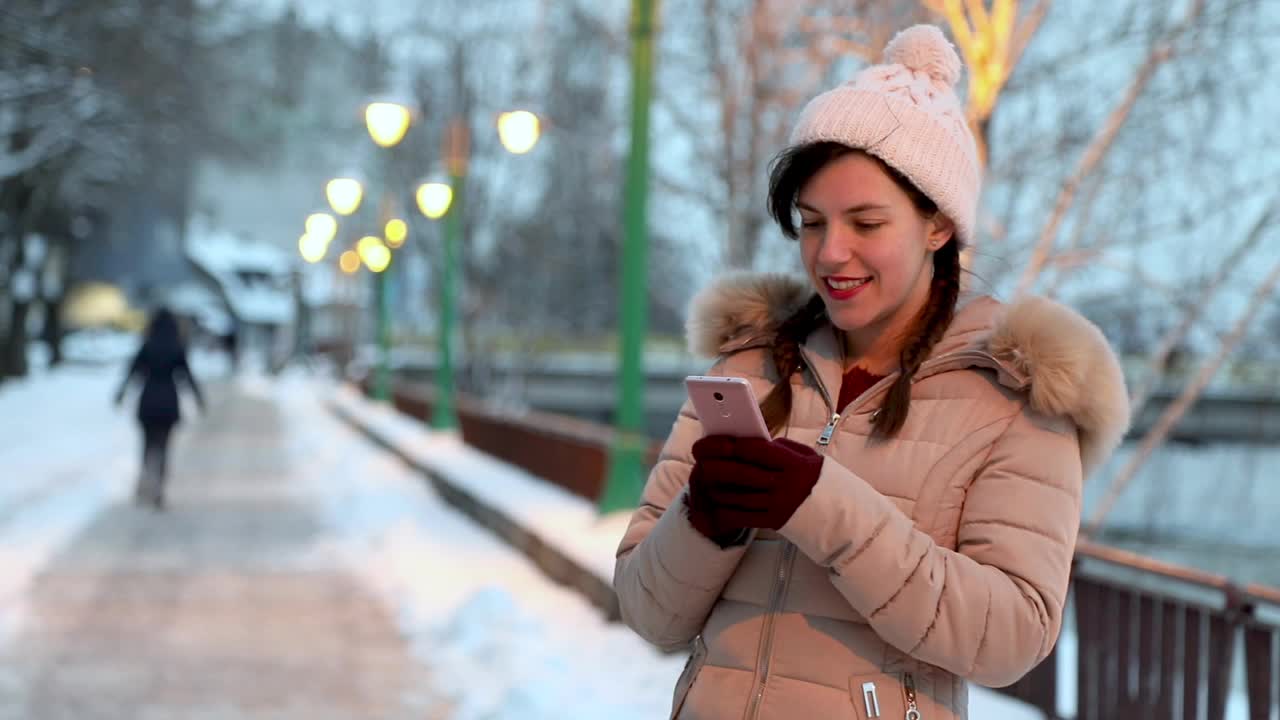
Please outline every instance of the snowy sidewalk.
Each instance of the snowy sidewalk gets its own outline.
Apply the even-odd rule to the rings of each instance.
[[[288,420],[271,400],[214,387],[210,416],[186,424],[171,460],[170,510],[159,515],[131,505],[123,475],[132,475],[133,464],[119,461],[136,453],[135,440],[51,476],[27,478],[36,489],[0,508],[0,526],[21,516],[26,506],[67,487],[86,495],[89,486],[110,480],[112,496],[82,530],[31,581],[22,598],[22,624],[0,653],[4,676],[0,691],[0,717],[80,720],[170,718],[432,718],[426,697],[412,689],[425,686],[429,677],[379,597],[339,563],[319,552],[327,527],[306,500],[310,490],[291,469],[284,426]]]
[[[139,440],[127,412],[110,408],[109,399],[123,368],[70,368],[0,386],[0,543],[0,720],[97,720],[101,718],[287,719],[444,718],[451,720],[643,720],[665,716],[684,657],[663,656],[619,624],[609,623],[581,597],[551,582],[520,554],[449,507],[413,469],[337,418],[324,406],[334,387],[325,379],[241,377],[228,388],[210,387],[211,415],[180,426],[173,466],[171,511],[156,516],[128,502]]]

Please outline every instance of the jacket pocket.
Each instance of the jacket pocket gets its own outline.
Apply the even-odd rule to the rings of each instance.
[[[927,679],[917,673],[907,672],[881,673],[852,676],[849,681],[851,697],[855,712],[854,716],[860,720],[941,720],[926,718],[921,709],[924,704],[923,695],[926,689],[921,686]]]
[[[673,720],[677,718],[698,675],[706,660],[707,654],[706,644],[700,634],[695,639],[692,653],[683,670],[676,685],[670,717]]]

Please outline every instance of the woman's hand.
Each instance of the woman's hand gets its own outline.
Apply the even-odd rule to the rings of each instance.
[[[812,490],[821,472],[823,457],[809,447],[788,439],[769,440],[709,435],[697,441],[692,448],[695,464],[690,476],[688,497],[689,517],[695,528],[710,539],[718,541],[745,528],[765,528],[777,530],[784,526]]]

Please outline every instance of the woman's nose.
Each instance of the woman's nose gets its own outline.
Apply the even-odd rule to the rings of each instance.
[[[851,232],[842,223],[830,223],[827,228],[822,240],[817,257],[817,261],[821,266],[836,267],[844,265],[854,256],[854,239]]]

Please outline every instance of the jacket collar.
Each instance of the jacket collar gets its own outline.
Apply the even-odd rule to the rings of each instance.
[[[979,367],[994,371],[1001,385],[1027,393],[1031,407],[1041,413],[1070,418],[1080,430],[1082,460],[1087,472],[1101,462],[1119,443],[1130,424],[1128,395],[1119,362],[1100,330],[1076,311],[1050,300],[1034,296],[1008,306],[986,295],[964,298],[951,325],[917,375],[917,380],[951,370]],[[725,276],[697,295],[691,303],[686,329],[689,347],[695,354],[713,357],[771,344],[781,323],[809,300],[813,293],[806,278],[789,275],[744,273]],[[834,328],[826,323],[809,335],[801,351],[830,401],[837,395],[843,370],[840,347]]]

